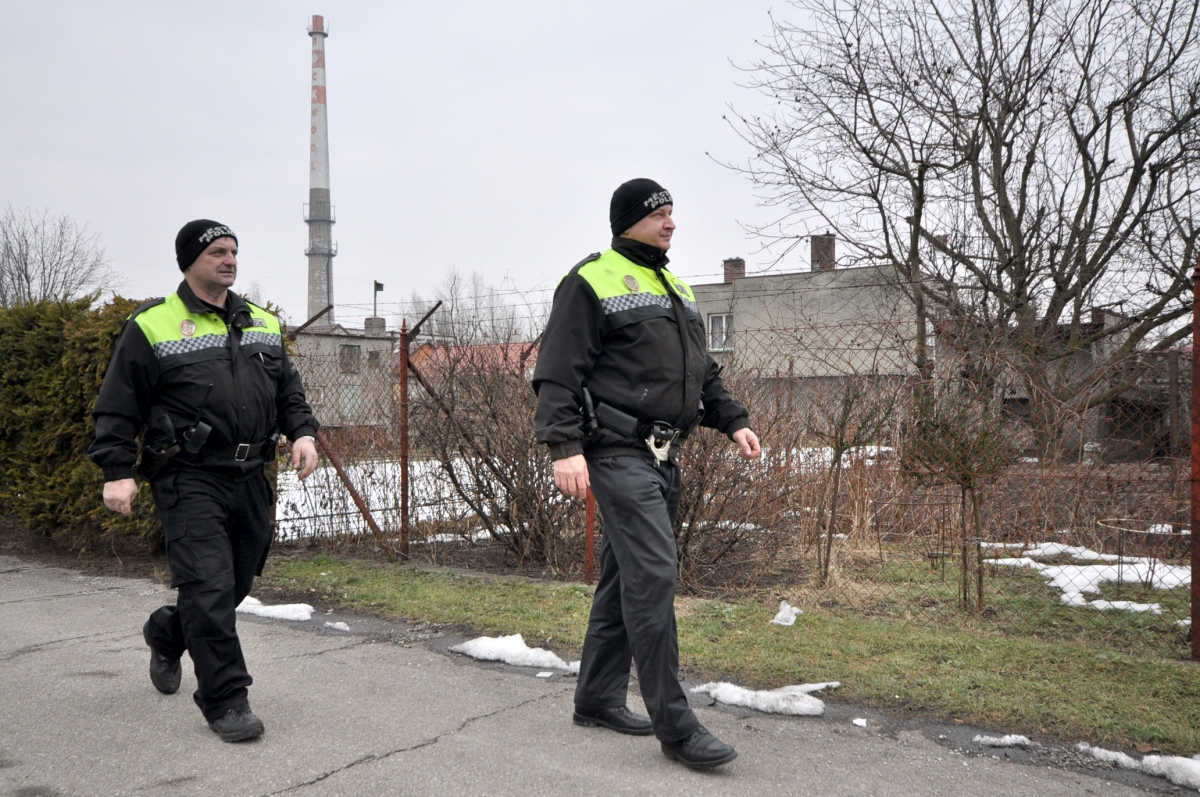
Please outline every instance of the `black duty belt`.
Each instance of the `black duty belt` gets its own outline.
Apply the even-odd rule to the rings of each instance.
[[[258,443],[240,443],[222,452],[211,452],[217,455],[217,458],[223,458],[222,453],[226,454],[232,458],[235,462],[241,462],[258,457],[264,453],[270,446],[274,445],[275,441],[268,440]]]

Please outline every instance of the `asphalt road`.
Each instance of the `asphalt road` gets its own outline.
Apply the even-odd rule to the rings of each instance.
[[[259,741],[224,744],[210,731],[189,697],[196,684],[186,656],[181,692],[165,697],[151,687],[140,627],[154,607],[173,600],[173,592],[146,580],[94,577],[0,556],[0,796],[95,795],[476,795],[888,795],[1130,795],[1172,791],[1170,784],[1124,773],[1088,772],[1003,759],[1003,753],[969,748],[972,729],[914,725],[834,703],[824,718],[786,718],[698,705],[701,721],[741,753],[735,763],[701,774],[665,759],[653,737],[627,737],[603,729],[575,727],[571,722],[573,681],[570,677],[536,678],[534,670],[470,662],[445,650],[457,640],[427,627],[409,627],[355,616],[317,614],[309,624],[239,617],[239,631],[254,680],[250,701],[268,729]],[[348,622],[350,634],[324,628],[325,621]],[[850,724],[854,716],[868,718],[866,729]]]

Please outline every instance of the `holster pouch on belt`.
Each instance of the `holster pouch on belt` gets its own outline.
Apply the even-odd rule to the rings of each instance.
[[[593,431],[598,424],[627,438],[642,439],[658,465],[668,460],[671,446],[680,436],[680,430],[663,421],[655,421],[647,424],[640,421],[634,416],[601,402],[595,404],[587,388],[582,388],[585,420],[585,430]]]
[[[153,479],[169,461],[179,454],[182,449],[176,438],[174,426],[169,415],[164,412],[155,418],[148,424],[136,472],[139,476],[148,481]]]

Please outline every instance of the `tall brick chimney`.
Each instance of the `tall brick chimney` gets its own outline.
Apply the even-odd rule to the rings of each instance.
[[[836,264],[836,237],[828,230],[824,235],[811,235],[811,267],[813,271],[833,271]]]
[[[724,283],[730,283],[735,279],[745,277],[745,261],[741,258],[736,257],[723,260],[724,270]]]

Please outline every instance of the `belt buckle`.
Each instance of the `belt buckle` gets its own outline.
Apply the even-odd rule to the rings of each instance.
[[[240,462],[246,461],[250,452],[251,444],[245,443],[239,443],[237,446],[234,458],[235,461]]]

